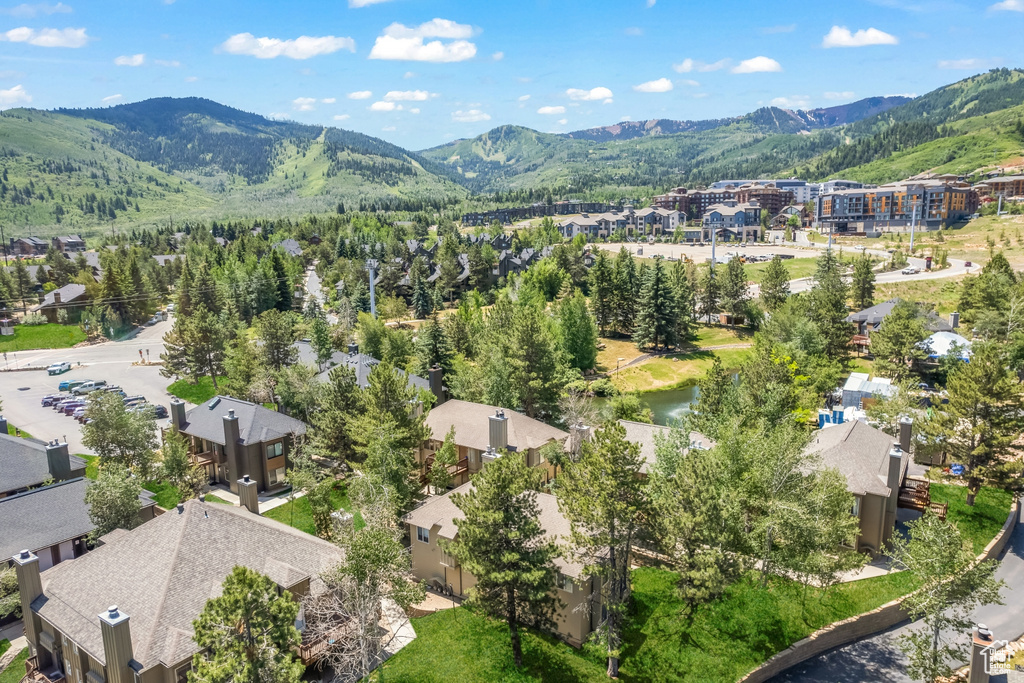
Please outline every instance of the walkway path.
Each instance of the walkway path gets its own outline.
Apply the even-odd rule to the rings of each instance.
[[[881,633],[830,651],[809,660],[772,679],[770,683],[817,683],[823,681],[838,683],[860,683],[864,681],[885,681],[893,683],[913,683],[906,673],[905,656],[897,644],[897,637],[921,626],[919,622],[905,623]],[[1014,640],[1024,633],[1024,531],[1024,524],[1018,523],[1004,552],[996,576],[1007,584],[1001,596],[1005,605],[990,605],[979,608],[971,617],[976,623],[983,623],[991,629],[997,639]]]
[[[28,644],[27,638],[24,635],[24,629],[21,620],[7,626],[0,630],[0,639],[5,639],[9,640],[11,644],[9,649],[0,657],[0,672],[7,668],[10,663],[15,659]]]

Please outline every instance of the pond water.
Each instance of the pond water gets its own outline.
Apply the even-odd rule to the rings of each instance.
[[[691,410],[690,406],[697,400],[699,393],[698,387],[694,385],[689,387],[648,392],[639,395],[640,400],[652,410],[654,424],[668,426],[671,422],[680,418]],[[597,397],[594,401],[595,407],[599,410],[606,404],[608,399]],[[738,374],[733,374],[733,382],[738,381]]]

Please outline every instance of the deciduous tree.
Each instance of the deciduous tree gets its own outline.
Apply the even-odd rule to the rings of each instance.
[[[83,428],[83,444],[101,457],[103,463],[115,463],[123,466],[144,479],[150,477],[155,459],[154,451],[157,445],[156,424],[150,416],[144,413],[131,411],[126,408],[120,396],[111,392],[93,392],[85,413],[88,421]]]
[[[100,469],[98,479],[86,489],[85,501],[89,508],[89,518],[94,528],[90,534],[90,539],[94,541],[115,529],[132,530],[141,523],[139,512],[141,506],[139,498],[142,489],[138,481],[127,468],[115,461],[103,465]]]

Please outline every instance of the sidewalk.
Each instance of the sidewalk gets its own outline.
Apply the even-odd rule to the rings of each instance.
[[[27,638],[24,635],[24,628],[21,620],[7,626],[0,630],[0,639],[6,639],[10,641],[11,645],[7,652],[0,656],[0,671],[6,669],[11,662],[15,659],[28,644]]]
[[[289,502],[289,496],[265,496],[261,495],[259,498],[259,509],[261,514],[277,507],[279,507]],[[221,484],[210,488],[209,493],[222,499],[235,506],[241,506],[240,497]],[[302,498],[305,494],[305,490],[294,495],[294,499]]]

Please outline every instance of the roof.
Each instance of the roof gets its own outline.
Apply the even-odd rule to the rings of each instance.
[[[340,365],[345,365],[355,372],[357,385],[363,389],[369,387],[369,375],[373,368],[382,362],[366,354],[352,354],[341,352],[334,352],[328,362],[326,369],[317,375],[317,379],[322,382],[328,381],[331,370]],[[294,345],[299,349],[299,362],[316,366],[316,355],[308,342],[298,342]],[[408,385],[414,388],[429,390],[429,381],[426,379],[397,368],[400,373],[408,376]]]
[[[888,378],[876,378],[870,381],[868,373],[861,373],[853,372],[848,378],[842,390],[861,393],[868,393],[874,396],[893,396],[896,392],[896,387],[892,384],[892,380]]]
[[[893,437],[859,420],[855,420],[836,425],[828,425],[817,432],[805,451],[820,456],[822,468],[833,468],[842,473],[847,480],[848,490],[855,495],[872,494],[887,497],[891,491],[887,485],[888,461],[889,454],[895,442]],[[901,482],[910,458],[904,457],[900,477]]]
[[[300,256],[302,253],[302,249],[300,244],[295,240],[290,238],[282,241],[274,246],[284,249],[290,256]]]
[[[290,434],[305,434],[307,426],[304,422],[256,404],[229,397],[218,396],[188,411],[185,416],[185,424],[180,428],[182,432],[219,444],[224,445],[224,434],[223,419],[232,409],[239,422],[239,442],[243,445],[256,444],[279,439]]]
[[[670,427],[619,419],[618,423],[626,429],[626,440],[640,445],[640,454],[644,461],[641,467],[641,472],[647,474],[656,462],[656,441],[659,434],[664,439],[672,432]],[[691,446],[704,451],[714,447],[715,443],[707,437],[695,431],[691,431],[689,437]]]
[[[746,211],[759,208],[758,206],[748,203],[743,204],[738,204],[734,206],[729,206],[722,204],[718,204],[710,206],[705,213],[705,217],[709,217],[713,213],[718,213],[724,216],[731,216],[746,212]]]
[[[516,411],[488,405],[457,400],[450,400],[431,409],[427,415],[425,422],[435,439],[444,439],[451,427],[455,427],[455,444],[485,451],[489,445],[489,418],[502,409],[507,419],[508,445],[518,451],[539,448],[552,440],[561,441],[569,437],[568,433]]]
[[[50,477],[45,443],[32,439],[20,438],[0,433],[0,492],[17,491],[32,486],[38,486]],[[82,458],[72,455],[70,459],[71,471],[81,470],[83,474],[87,464]]]
[[[14,241],[22,241],[30,244],[36,246],[47,246],[47,242],[41,238],[35,237],[21,237]]]
[[[949,354],[955,344],[961,348],[961,358],[967,360],[971,354],[971,341],[959,335],[952,332],[941,331],[933,334],[922,342],[921,346],[927,350],[930,357],[935,358],[944,357]]]
[[[86,489],[91,484],[90,480],[79,477],[0,499],[0,558],[10,558],[24,548],[34,552],[87,534],[93,530],[94,526],[89,517],[89,507],[85,502]],[[139,496],[142,507],[154,506],[155,502],[150,492],[145,491]]]
[[[59,293],[62,305],[73,301],[85,295],[86,289],[84,285],[72,283],[47,293],[44,297],[42,302],[36,306],[32,307],[30,311],[37,311],[41,309],[55,306],[55,295]]]
[[[153,258],[162,267],[166,266],[171,262],[184,258],[183,254],[171,254],[167,255],[154,255]]]
[[[38,275],[38,271],[41,267],[47,274],[52,270],[51,266],[43,264],[45,265],[27,265],[25,267],[30,279],[34,282],[37,282]],[[4,268],[5,271],[12,274],[16,271],[14,266],[9,266]]]
[[[846,322],[865,323],[875,329],[879,328],[883,319],[892,312],[896,305],[900,303],[901,299],[897,297],[854,313],[852,313],[845,318]],[[952,329],[949,323],[933,311],[929,311],[925,316],[925,324],[928,329],[938,331],[947,331]]]
[[[409,524],[429,529],[441,537],[451,540],[455,538],[458,530],[454,522],[465,517],[452,499],[453,494],[465,494],[471,492],[473,484],[469,482],[443,495],[431,497],[422,505],[404,516],[403,521]],[[567,541],[571,531],[571,524],[559,511],[557,498],[553,494],[538,492],[537,497],[539,512],[538,520],[545,533],[546,538],[562,545]],[[577,578],[582,575],[583,565],[571,559],[560,556],[555,558],[554,563],[563,574]]]
[[[98,615],[114,604],[130,617],[134,658],[147,670],[158,663],[170,667],[190,657],[198,650],[192,638],[192,621],[199,616],[207,600],[220,595],[223,581],[238,564],[262,573],[286,589],[310,577],[314,577],[341,559],[341,550],[329,542],[240,508],[193,499],[129,532],[105,538],[106,544],[72,561],[59,564],[42,573],[43,594],[33,602],[31,608],[101,663],[106,663]]]

